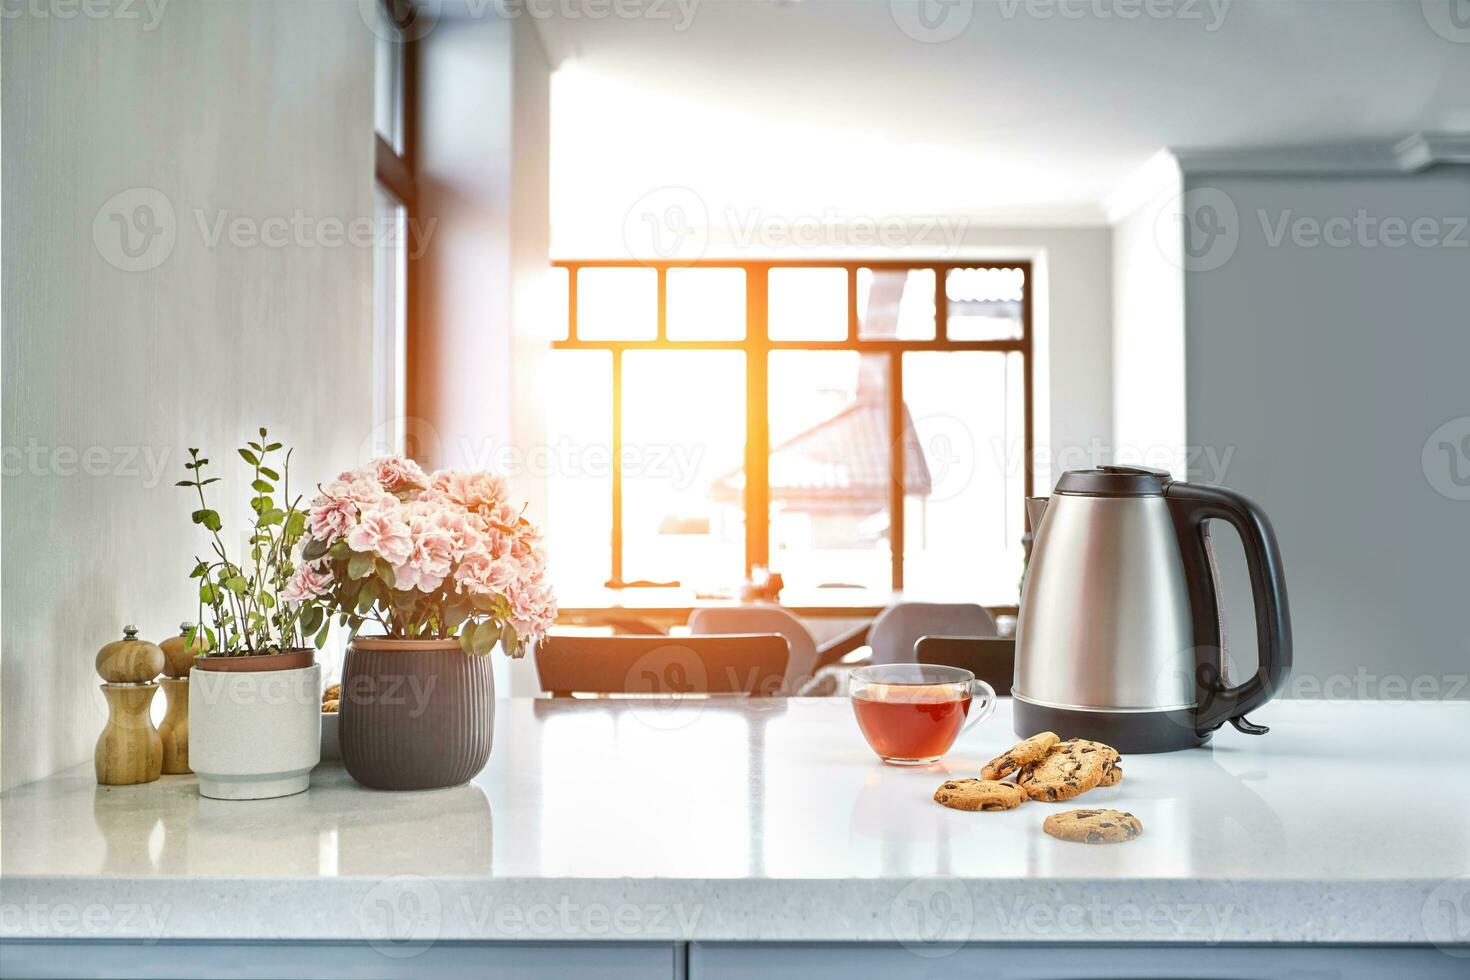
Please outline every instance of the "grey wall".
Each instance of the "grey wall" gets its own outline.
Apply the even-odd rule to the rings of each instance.
[[[1295,628],[1297,671],[1292,693],[1319,697],[1313,683],[1336,678],[1328,696],[1404,697],[1394,678],[1420,683],[1420,695],[1470,697],[1463,680],[1470,671],[1470,621],[1464,610],[1470,586],[1470,487],[1455,483],[1470,478],[1470,238],[1464,226],[1470,207],[1470,168],[1445,166],[1414,176],[1371,178],[1187,178],[1189,188],[1215,187],[1232,201],[1239,220],[1232,254],[1217,269],[1189,272],[1186,289],[1188,441],[1235,451],[1221,482],[1256,498],[1272,518],[1283,551]],[[1348,230],[1342,247],[1287,232],[1278,245],[1270,241],[1281,221],[1355,219],[1361,209],[1369,219],[1421,220],[1422,244],[1401,241],[1403,229]]]
[[[233,449],[264,423],[297,449],[292,477],[303,489],[352,463],[371,426],[371,234],[348,241],[345,225],[373,217],[372,39],[354,3],[169,3],[156,24],[141,3],[134,19],[48,16],[44,3],[3,21],[3,231],[0,235],[0,300],[3,304],[3,751],[0,778],[9,787],[89,759],[106,714],[91,663],[98,647],[134,621],[150,639],[169,634],[196,610],[188,570],[198,547],[184,490],[176,489],[187,445],[204,447],[227,482],[215,486],[228,531],[242,528],[247,477]],[[111,215],[131,220],[146,203],[163,232],[129,260]],[[269,240],[209,236],[222,215]]]

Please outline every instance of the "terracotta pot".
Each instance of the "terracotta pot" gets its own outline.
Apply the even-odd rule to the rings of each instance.
[[[356,639],[349,646],[344,664],[339,711],[339,740],[343,762],[350,775],[365,786],[393,790],[425,789],[459,785],[475,777],[488,762],[493,738],[494,687],[491,657],[465,654],[457,640]]]
[[[211,671],[255,672],[300,669],[312,666],[314,662],[314,650],[307,648],[265,654],[227,655],[213,654],[196,657],[193,662],[194,668]]]
[[[314,651],[307,649],[274,654],[239,656],[197,656],[190,674],[188,718],[190,765],[198,776],[200,795],[216,799],[237,800],[273,798],[303,792],[309,787],[310,770],[319,762],[321,669],[314,661]]]

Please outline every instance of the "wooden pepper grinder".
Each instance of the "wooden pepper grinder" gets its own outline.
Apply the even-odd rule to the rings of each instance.
[[[160,777],[162,764],[162,742],[148,712],[157,688],[154,679],[164,667],[164,654],[157,645],[138,639],[136,626],[126,626],[123,639],[106,644],[99,652],[95,662],[96,670],[105,682],[100,686],[108,702],[109,720],[98,741],[94,757],[97,780],[102,785],[125,785],[155,781]]]
[[[163,677],[159,680],[167,700],[167,711],[159,727],[163,750],[162,772],[166,774],[186,774],[191,772],[188,756],[189,673],[197,654],[203,652],[206,645],[201,631],[190,644],[186,636],[194,626],[193,622],[180,623],[180,634],[163,640],[159,645],[164,655]]]

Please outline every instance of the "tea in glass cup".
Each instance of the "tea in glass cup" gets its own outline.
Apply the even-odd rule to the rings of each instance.
[[[918,664],[889,664],[858,668],[851,673],[851,697],[858,724],[871,747],[887,763],[897,765],[927,765],[936,761],[951,748],[960,733],[987,719],[996,707],[996,693],[990,685],[975,678],[970,671],[947,666]]]

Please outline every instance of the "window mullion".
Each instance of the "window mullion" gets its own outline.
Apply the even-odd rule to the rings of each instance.
[[[889,504],[890,519],[889,534],[891,553],[891,587],[896,592],[903,590],[905,539],[905,442],[902,376],[902,352],[895,351],[890,354],[888,362],[888,419],[890,483]]]
[[[747,409],[744,498],[746,539],[745,546],[745,570],[748,577],[755,564],[769,565],[769,532],[770,510],[769,474],[767,266],[751,265],[746,267],[746,387]]]

